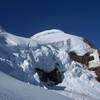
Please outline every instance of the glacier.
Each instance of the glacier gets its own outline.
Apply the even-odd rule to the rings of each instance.
[[[38,33],[34,35],[29,38],[22,37],[11,34],[5,31],[0,30],[0,71],[4,72],[9,75],[26,83],[26,84],[29,83],[33,85],[41,87],[47,90],[50,90],[67,98],[71,98],[75,100],[99,100],[100,98],[99,96],[100,92],[99,87],[100,89],[100,83],[96,81],[95,77],[96,75],[88,70],[87,70],[86,66],[74,61],[70,59],[68,53],[72,51],[76,52],[79,55],[83,55],[89,52],[94,56],[94,60],[89,63],[89,67],[100,66],[100,60],[99,55],[96,48],[92,48],[90,45],[83,41],[85,39],[84,38],[77,36],[72,35],[56,29],[51,29],[53,30],[49,30]],[[54,67],[57,62],[60,66],[57,66],[61,73],[64,73],[64,81],[56,86],[49,87],[51,86],[47,86],[39,80],[39,78],[35,70],[35,68],[39,68],[47,72],[51,72],[56,67]]]

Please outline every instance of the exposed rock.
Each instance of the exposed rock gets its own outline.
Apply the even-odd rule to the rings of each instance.
[[[54,70],[49,73],[48,72],[48,76],[50,80],[51,81],[55,82],[55,85],[57,85],[57,84],[62,82],[63,80],[63,75],[56,67]]]
[[[39,77],[39,79],[43,82],[49,83],[47,82],[50,81],[51,81],[56,85],[62,82],[63,80],[63,74],[61,74],[59,70],[57,69],[59,68],[55,68],[53,71],[49,72],[46,72],[38,68],[36,68],[36,72],[38,73]]]
[[[89,65],[89,61],[95,60],[94,59],[94,57],[89,55],[91,54],[89,53],[84,54],[86,55],[80,56],[75,53],[75,52],[69,52],[69,55],[72,60],[76,61],[85,65],[88,67]]]
[[[100,66],[95,67],[89,68],[90,71],[94,71],[97,76],[96,78],[98,82],[99,81],[100,83]]]
[[[35,69],[39,77],[39,78],[42,82],[46,82],[46,84],[48,80],[48,76],[47,72],[45,72],[42,70],[38,68]]]
[[[89,68],[89,67],[88,64],[89,66],[89,61],[95,60],[94,59],[94,57],[89,55],[91,54],[90,53],[86,53],[86,54],[82,56],[78,56],[75,52],[69,52],[69,55],[71,59],[85,65],[88,67],[87,69],[90,71],[94,71],[96,75],[96,80],[100,82],[100,66],[94,67]],[[100,51],[98,51],[99,53],[100,55]]]

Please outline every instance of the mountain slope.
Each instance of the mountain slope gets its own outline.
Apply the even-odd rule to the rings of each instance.
[[[70,58],[69,53],[74,51],[77,55],[82,56],[88,52],[94,57],[94,61],[89,62],[89,68],[93,67],[100,66],[100,62],[99,55],[96,48],[91,47],[87,42],[84,42],[84,38],[72,35],[63,32],[63,31],[52,29],[54,30],[49,30],[42,32],[38,33],[35,35],[29,38],[25,38],[13,35],[4,31],[0,31],[0,70],[18,79],[27,83],[28,82],[34,85],[48,89],[50,89],[55,92],[57,92],[64,95],[68,97],[68,93],[70,98],[71,96],[71,92],[75,97],[75,98],[72,96],[75,100],[80,99],[78,100],[84,99],[89,100],[94,99],[99,100],[100,98],[99,96],[100,92],[99,87],[100,89],[100,83],[97,82],[95,78],[97,76],[92,72],[90,72],[87,68],[87,66],[83,64],[73,60]],[[36,70],[34,69],[38,68],[43,70],[48,73],[55,69],[55,66],[56,62],[60,66],[56,66],[58,68],[60,72],[64,74],[64,81],[56,86],[51,87],[47,86],[39,80],[38,75],[36,75]]]
[[[27,83],[24,83],[9,76],[5,74],[0,71],[0,100],[41,100],[39,99],[44,100],[51,100],[52,97],[52,99],[54,98],[56,100],[71,100],[73,99],[57,94],[58,93],[54,93],[51,91],[45,90],[41,88],[31,85]]]

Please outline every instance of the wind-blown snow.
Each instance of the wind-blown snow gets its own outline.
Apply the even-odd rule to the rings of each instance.
[[[41,83],[36,75],[35,68],[39,68],[44,70],[45,71],[49,72],[53,70],[55,68],[55,64],[57,63],[61,66],[57,66],[59,70],[63,73],[64,73],[64,81],[60,84],[57,86],[52,88],[54,91],[64,95],[68,97],[68,96],[73,98],[76,100],[82,100],[80,99],[90,100],[94,99],[99,100],[100,98],[99,96],[100,92],[99,87],[100,89],[100,84],[95,80],[95,76],[86,69],[86,66],[71,60],[68,54],[70,51],[74,51],[79,55],[83,55],[88,52],[93,53],[90,55],[93,55],[95,59],[93,60],[95,61],[90,62],[90,67],[95,67],[92,65],[96,65],[97,61],[99,66],[100,65],[100,61],[99,56],[97,51],[89,45],[83,41],[83,38],[65,33],[63,31],[52,29],[54,30],[49,30],[42,32],[36,34],[29,38],[26,38],[13,35],[4,31],[0,31],[0,70],[14,77],[27,83],[28,82],[32,84],[50,89],[51,89],[51,87],[47,87]],[[68,91],[70,91],[72,93],[69,93]]]

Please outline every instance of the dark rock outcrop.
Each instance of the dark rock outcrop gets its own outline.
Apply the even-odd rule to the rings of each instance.
[[[75,52],[69,52],[69,55],[72,60],[76,61],[85,65],[88,67],[89,65],[89,61],[95,60],[94,59],[94,57],[89,55],[91,54],[89,53],[84,54],[86,55],[80,56],[75,53]]]
[[[69,55],[71,59],[80,63],[86,65],[88,70],[90,71],[94,71],[96,75],[96,79],[99,83],[100,81],[100,66],[89,68],[89,67],[88,64],[89,66],[89,61],[95,60],[94,59],[94,57],[89,55],[91,54],[90,53],[86,53],[86,54],[82,56],[78,56],[75,52],[70,52]],[[98,51],[99,53],[100,56],[100,51]]]
[[[97,76],[96,78],[98,82],[99,81],[100,83],[100,66],[95,67],[89,68],[90,71],[94,71]]]
[[[43,82],[48,83],[48,81],[51,81],[56,85],[62,82],[63,80],[63,74],[61,74],[59,70],[57,69],[59,68],[55,68],[53,71],[49,72],[46,72],[38,68],[36,68],[36,72],[38,73],[39,77],[39,79]]]

